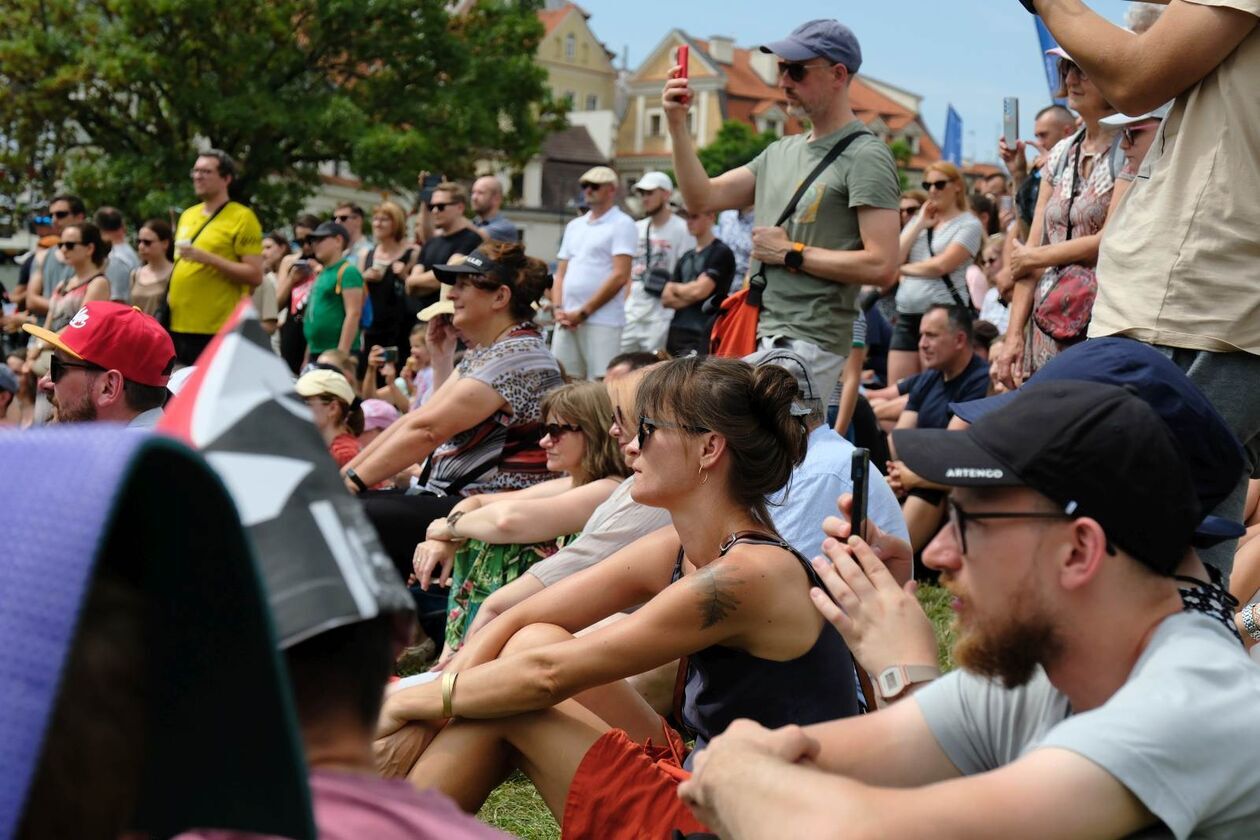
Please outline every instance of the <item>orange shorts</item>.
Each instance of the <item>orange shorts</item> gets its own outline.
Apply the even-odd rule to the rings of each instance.
[[[562,823],[562,840],[639,840],[643,838],[668,839],[675,828],[686,834],[708,831],[677,796],[678,783],[691,775],[681,767],[687,750],[680,736],[662,720],[665,744],[657,746],[650,739],[645,746],[635,742],[621,729],[612,729],[605,733],[592,745],[579,764],[566,800]]]

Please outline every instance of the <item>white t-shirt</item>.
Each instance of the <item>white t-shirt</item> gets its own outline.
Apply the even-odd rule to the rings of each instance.
[[[647,269],[647,232],[650,219],[645,218],[635,222],[637,245],[631,271],[632,286],[626,306],[626,319],[629,323],[673,320],[673,311],[663,306],[660,298],[644,292],[643,282]],[[663,270],[672,276],[675,267],[682,254],[696,247],[696,241],[687,229],[687,225],[678,215],[672,215],[663,226],[651,229],[651,268]]]
[[[925,261],[946,251],[949,245],[956,242],[964,247],[971,258],[965,261],[949,275],[954,287],[964,304],[970,302],[966,273],[981,249],[984,241],[984,231],[978,218],[969,212],[964,212],[947,221],[938,223],[932,233],[931,249],[928,244],[928,230],[922,231],[911,247],[908,259],[910,263]],[[955,305],[955,301],[942,277],[912,277],[902,275],[895,298],[898,313],[923,314],[934,304]]]
[[[1062,748],[1085,757],[1117,779],[1162,822],[1133,836],[1225,838],[1254,837],[1260,822],[1260,730],[1254,715],[1260,696],[1260,670],[1220,622],[1200,613],[1180,612],[1160,622],[1124,684],[1102,707],[1071,715],[1067,698],[1055,689],[1041,669],[1026,686],[1008,690],[996,682],[961,671],[954,671],[913,695],[941,748],[964,776],[996,769],[1038,748]]]
[[[594,295],[612,273],[614,256],[633,255],[636,249],[636,231],[633,219],[615,206],[597,219],[593,219],[590,212],[569,222],[566,227],[557,258],[568,262],[562,285],[562,309],[577,310]],[[618,293],[587,319],[587,323],[608,326],[623,326],[625,322],[625,297]]]

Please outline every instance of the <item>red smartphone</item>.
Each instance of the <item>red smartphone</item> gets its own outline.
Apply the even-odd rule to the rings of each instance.
[[[677,61],[681,68],[679,78],[688,79],[689,57],[689,45],[684,44],[677,47]],[[684,96],[679,99],[683,104],[687,103],[689,97]]]

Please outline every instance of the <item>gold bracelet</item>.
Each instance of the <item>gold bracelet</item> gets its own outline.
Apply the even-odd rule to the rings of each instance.
[[[449,718],[453,717],[453,708],[452,708],[454,688],[458,673],[444,670],[442,678],[442,714],[443,718]]]

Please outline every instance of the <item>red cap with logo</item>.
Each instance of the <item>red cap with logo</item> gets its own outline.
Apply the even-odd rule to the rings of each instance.
[[[175,353],[172,339],[156,319],[127,304],[105,301],[93,301],[84,305],[59,334],[35,325],[23,325],[24,329],[50,346],[74,357],[106,369],[119,371],[125,379],[143,385],[165,387],[169,379]]]

